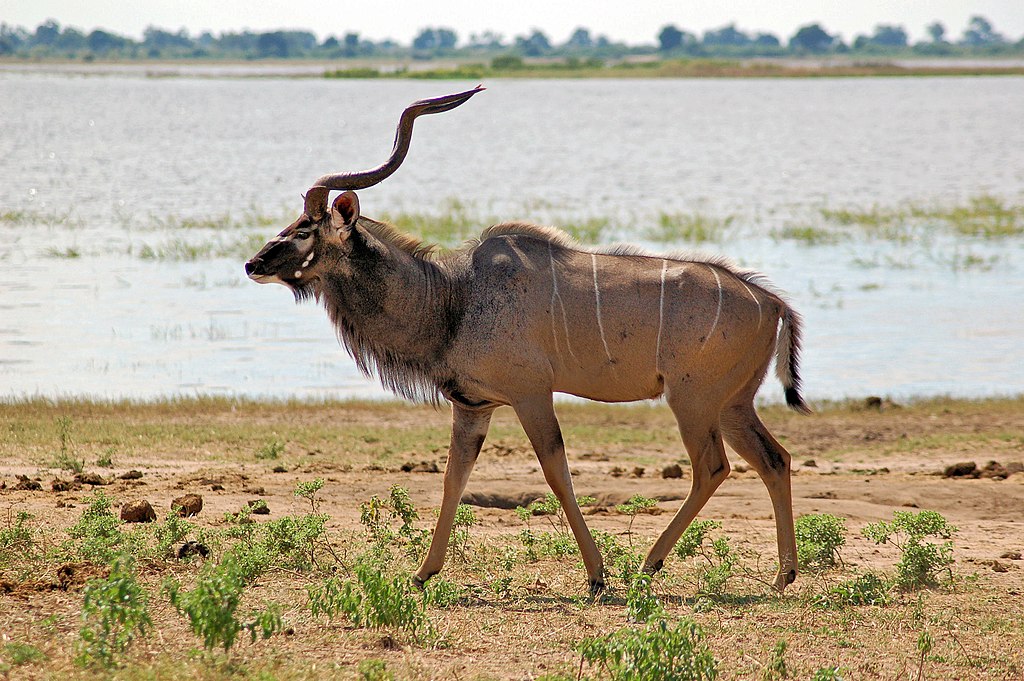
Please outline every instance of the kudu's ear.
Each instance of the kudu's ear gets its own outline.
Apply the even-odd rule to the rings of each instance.
[[[340,231],[349,231],[359,217],[359,204],[358,199],[355,193],[351,191],[345,191],[336,198],[333,203],[331,209],[331,221],[334,228]]]

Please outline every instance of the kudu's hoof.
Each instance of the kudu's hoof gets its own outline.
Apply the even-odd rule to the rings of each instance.
[[[775,590],[780,593],[784,592],[785,588],[796,580],[797,572],[794,568],[784,573],[779,573],[775,581],[774,586]]]
[[[596,597],[605,591],[606,586],[604,580],[591,580],[589,584],[589,592],[592,597]]]
[[[416,575],[411,576],[411,582],[414,588],[421,591],[425,590],[425,586],[426,580],[422,579]]]
[[[642,569],[642,573],[652,576],[654,575],[662,569],[664,564],[664,560],[660,560],[653,564],[645,564]]]

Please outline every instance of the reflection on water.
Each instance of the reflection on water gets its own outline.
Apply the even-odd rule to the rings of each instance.
[[[482,215],[549,221],[559,216],[606,217],[628,228],[606,238],[639,241],[660,213],[700,211],[745,225],[722,242],[704,246],[768,273],[806,316],[805,384],[811,397],[931,394],[977,395],[1024,392],[1023,240],[933,238],[903,242],[861,238],[820,246],[770,236],[825,207],[951,203],[984,193],[1020,202],[1024,185],[1024,78],[836,79],[832,80],[500,81],[458,111],[420,121],[410,157],[400,172],[381,186],[361,192],[364,213],[431,212],[456,196]],[[323,172],[373,167],[388,155],[398,112],[412,99],[458,90],[465,83],[292,80],[152,79],[120,75],[98,78],[27,71],[0,73],[0,395],[76,395],[145,397],[197,393],[291,396],[379,396],[380,389],[356,373],[321,311],[312,305],[296,307],[285,288],[252,285],[240,269],[248,243],[270,237],[301,209],[300,193]],[[281,215],[281,225],[242,228],[205,224],[186,229],[184,219]],[[764,397],[775,400],[782,390],[769,384]]]

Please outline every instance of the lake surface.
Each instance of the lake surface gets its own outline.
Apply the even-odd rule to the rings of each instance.
[[[612,221],[601,241],[631,241],[657,249],[690,245],[652,243],[650,229],[662,213],[694,213],[731,222],[724,236],[697,245],[765,272],[805,316],[804,384],[810,398],[1016,394],[1024,392],[1024,237],[969,238],[923,227],[905,239],[851,238],[823,244],[778,237],[780,230],[821,220],[820,209],[960,205],[981,194],[1024,203],[1024,77],[966,78],[734,80],[493,81],[485,92],[453,112],[420,120],[410,156],[394,178],[359,193],[364,214],[443,213],[455,198],[476,215],[549,222],[595,218]],[[0,73],[0,397],[37,395],[147,398],[183,394],[218,394],[278,397],[373,397],[384,395],[374,382],[360,376],[316,305],[295,306],[284,287],[259,286],[244,278],[243,260],[302,211],[301,193],[322,173],[373,167],[389,155],[398,113],[414,99],[466,89],[476,83],[297,79],[153,78],[140,74],[81,75],[18,69]],[[777,402],[782,389],[770,378],[761,395]],[[271,226],[256,219],[280,216]],[[219,218],[235,224],[211,228]]]

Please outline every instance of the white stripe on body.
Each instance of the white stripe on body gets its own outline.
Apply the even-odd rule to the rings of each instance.
[[[556,301],[561,312],[566,345],[569,353],[574,359],[577,359],[571,345],[570,336],[568,326],[566,309],[559,290],[553,253],[553,248],[551,243],[549,243],[549,256],[552,279],[552,285],[553,289],[551,301],[551,314],[552,332],[556,350],[556,353],[560,347],[557,337],[557,329],[555,319],[555,311]]]
[[[720,318],[723,299],[723,291],[720,277],[714,267],[708,265],[707,267],[711,270],[716,280],[718,288],[718,295],[717,306],[715,316],[710,329],[701,344],[701,346],[698,352],[701,352],[716,328]]]
[[[603,326],[601,310],[601,302],[598,281],[596,255],[591,253],[595,296],[596,313],[597,321],[601,339],[607,358],[610,363],[614,362],[607,343]]]

